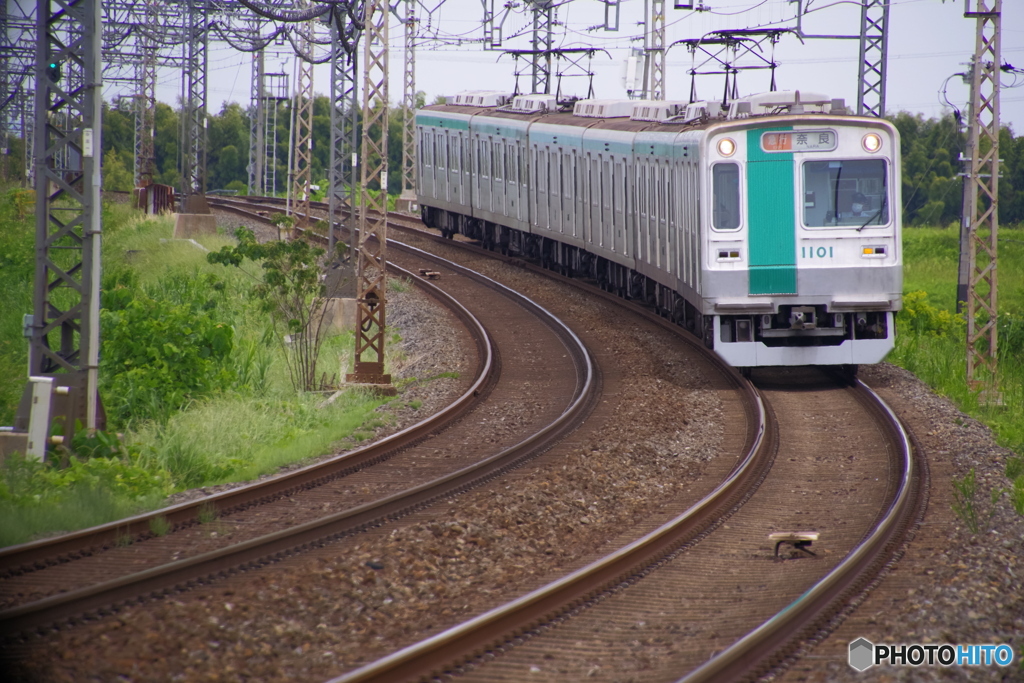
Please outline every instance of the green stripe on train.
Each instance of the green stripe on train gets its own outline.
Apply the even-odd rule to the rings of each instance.
[[[792,126],[771,128],[749,129],[747,133],[747,167],[749,274],[749,295],[797,294],[796,261],[796,243],[794,205],[794,163],[792,152],[765,153],[761,146],[761,133],[772,130],[792,130]]]

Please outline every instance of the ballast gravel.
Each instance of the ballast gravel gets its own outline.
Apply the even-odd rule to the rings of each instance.
[[[930,498],[925,517],[899,563],[861,605],[828,639],[812,650],[777,679],[788,683],[942,681],[1024,681],[1024,518],[1013,510],[1008,490],[1012,485],[1004,476],[1006,461],[1015,453],[998,445],[988,427],[960,412],[948,399],[937,395],[911,373],[889,364],[861,368],[860,376],[893,407],[924,449],[930,472]],[[1016,656],[1010,666],[874,666],[861,673],[848,666],[849,644],[862,637],[873,643],[891,645],[928,644],[940,645],[1009,644]],[[961,480],[974,469],[977,485],[973,503],[981,526],[974,534],[954,511],[954,479]]]
[[[46,680],[325,680],[500,604],[606,552],[608,539],[641,522],[672,501],[675,506],[719,451],[723,431],[719,390],[671,335],[636,324],[608,324],[623,319],[620,311],[506,265],[502,267],[510,285],[527,292],[544,305],[565,307],[597,353],[630,370],[602,408],[609,416],[596,427],[574,433],[563,450],[555,449],[509,475],[380,531],[214,585],[123,610],[114,616],[66,633],[55,634],[32,644],[25,665],[30,673]]]
[[[673,346],[645,331],[617,330],[601,321],[607,312],[578,294],[568,295],[583,327],[633,370],[634,379],[620,399],[621,419],[609,422],[600,439],[582,441],[557,463],[548,458],[508,479],[436,506],[432,515],[306,558],[293,560],[232,581],[131,608],[86,627],[34,640],[25,651],[23,680],[70,681],[222,681],[325,680],[465,619],[549,579],[554,568],[572,566],[574,561],[698,480],[720,444],[720,402],[699,370],[687,365]],[[922,523],[898,565],[834,634],[776,677],[785,681],[839,681],[1024,680],[1020,653],[1024,622],[1024,519],[1014,512],[1005,493],[992,504],[992,493],[1010,486],[1002,472],[1010,452],[996,445],[991,433],[902,369],[886,364],[861,368],[861,377],[883,395],[918,439],[930,466],[930,501]],[[1017,654],[1012,667],[876,667],[862,674],[847,666],[847,644],[861,636],[875,643],[1010,643]],[[976,503],[982,517],[982,532],[973,535],[953,512],[952,481],[974,468],[978,479]],[[504,267],[510,286],[527,289],[538,300],[556,296],[525,273]],[[402,329],[403,338],[427,341],[440,333],[431,320],[415,320]],[[438,369],[457,365],[459,352],[446,349],[429,354]],[[432,382],[422,388],[450,396]]]

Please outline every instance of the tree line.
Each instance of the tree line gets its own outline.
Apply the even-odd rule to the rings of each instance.
[[[963,204],[962,161],[966,148],[966,132],[953,114],[937,119],[925,119],[922,115],[902,112],[890,118],[900,132],[902,159],[902,192],[905,223],[909,225],[942,225],[959,224]],[[1015,136],[1008,126],[1000,130],[999,155],[1002,160],[998,191],[999,203],[999,223],[1005,225],[1024,225],[1024,136]]]
[[[246,190],[248,180],[251,115],[239,103],[225,103],[219,112],[208,116],[207,141],[207,190],[224,189]],[[118,107],[105,104],[103,121],[104,189],[130,189],[134,154],[134,112],[131,106]],[[154,182],[181,187],[181,111],[159,102],[156,107],[154,147],[155,163]],[[329,176],[330,152],[330,98],[321,95],[313,98],[311,174],[314,184],[322,184]],[[277,194],[286,192],[292,101],[268,103],[276,109],[276,126],[269,125],[266,133],[268,140],[273,140],[276,156],[274,189]],[[389,165],[393,170],[388,179],[388,193],[397,194],[401,192],[401,169],[403,107],[394,107],[390,111],[388,149]]]

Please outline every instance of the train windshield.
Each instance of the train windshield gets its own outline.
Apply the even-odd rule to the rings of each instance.
[[[885,160],[872,159],[868,160],[845,160],[809,161],[804,163],[804,188],[803,217],[805,227],[857,226],[862,227],[887,224],[889,220],[889,207],[887,183],[887,169]]]

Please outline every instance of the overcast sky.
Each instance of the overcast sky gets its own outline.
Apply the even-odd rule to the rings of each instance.
[[[905,110],[931,117],[943,114],[940,91],[946,81],[945,95],[954,106],[965,110],[969,90],[960,78],[946,79],[964,70],[975,46],[976,20],[964,18],[964,0],[890,0],[887,111]],[[481,0],[423,0],[433,11],[419,10],[421,32],[442,40],[417,48],[417,89],[427,92],[428,102],[438,95],[450,95],[467,89],[512,90],[515,83],[512,60],[496,51],[483,51],[477,41],[452,44],[455,39],[480,40]],[[599,0],[572,0],[557,8],[556,46],[567,48],[589,46],[604,48],[610,54],[598,53],[590,63],[597,98],[625,97],[622,81],[623,63],[631,46],[642,47],[644,0],[622,0],[619,31],[587,30],[603,22],[604,6]],[[851,107],[856,103],[858,40],[799,39],[789,34],[775,48],[777,88],[818,92],[845,99]],[[668,0],[667,42],[699,37],[715,30],[764,27],[795,28],[796,3],[788,0],[706,0],[709,11],[675,10]],[[222,46],[211,50],[208,96],[211,110],[218,110],[226,102],[238,102],[248,107],[251,57]],[[855,35],[859,30],[860,4],[851,0],[811,0],[802,26],[805,34]],[[1002,62],[1024,68],[1024,0],[1003,0]],[[1001,96],[1001,122],[1024,134],[1024,78],[1005,76]],[[684,46],[670,49],[667,67],[667,99],[689,98],[691,57]],[[390,27],[391,101],[396,102],[402,98],[403,31],[395,18]],[[529,48],[529,19],[521,7],[505,20],[503,49]],[[175,103],[180,92],[180,72],[162,69],[157,96],[162,102]],[[740,95],[769,90],[768,71],[749,71],[739,76]],[[723,86],[722,76],[702,76],[696,83],[701,98],[720,98]],[[329,66],[315,66],[315,87],[318,93],[329,93]],[[268,56],[268,70],[292,72],[291,59],[284,54]],[[564,79],[562,88],[569,94],[586,94],[584,79]],[[112,83],[105,88],[108,99],[124,88]],[[520,78],[520,90],[530,87],[529,75]]]

